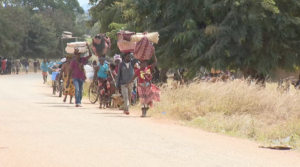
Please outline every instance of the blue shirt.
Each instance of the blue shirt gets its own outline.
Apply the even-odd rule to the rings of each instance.
[[[97,75],[99,78],[107,78],[108,76],[106,72],[110,69],[109,68],[107,64],[101,65],[99,64],[100,69],[98,70]]]
[[[48,63],[45,63],[43,62],[40,67],[41,67],[41,68],[43,72],[47,72],[48,70]]]

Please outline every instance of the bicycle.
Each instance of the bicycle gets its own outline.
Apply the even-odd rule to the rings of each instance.
[[[99,97],[99,91],[98,84],[94,82],[92,83],[91,84],[89,88],[89,94],[88,92],[90,102],[93,104],[94,104],[98,101]]]

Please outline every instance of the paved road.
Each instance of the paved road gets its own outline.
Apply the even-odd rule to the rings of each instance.
[[[36,74],[14,76],[0,76],[0,167],[119,167],[169,167],[254,167],[258,166],[269,167],[300,167],[300,155],[292,151],[276,151],[264,149],[259,149],[257,144],[246,140],[242,140],[175,125],[171,123],[163,123],[150,119],[142,119],[137,116],[125,116],[118,111],[107,110],[101,111],[94,105],[84,102],[84,108],[74,108],[73,105],[63,104],[62,99],[52,96],[50,87],[42,84],[42,76]]]

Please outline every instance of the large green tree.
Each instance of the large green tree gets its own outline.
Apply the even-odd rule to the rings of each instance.
[[[46,56],[56,58],[62,55],[61,46],[59,42],[63,31],[69,31],[73,32],[73,35],[82,38],[85,32],[85,27],[77,21],[77,16],[84,13],[77,0],[4,0],[0,0],[0,13],[1,17],[0,20],[1,24],[0,33],[0,45],[1,49],[0,54],[11,54],[11,56],[40,57],[44,57]],[[55,43],[56,47],[52,48]]]
[[[237,0],[195,0],[191,1],[173,0],[168,1],[162,0],[153,1],[149,0],[89,0],[94,6],[90,11],[93,22],[100,21],[101,23],[100,33],[112,32],[114,27],[109,25],[125,24],[126,29],[139,32],[148,31],[157,31],[161,34],[159,44],[155,47],[161,67],[175,67],[179,66],[188,67],[191,76],[197,72],[201,66],[209,68],[215,68],[224,70],[229,69],[251,69],[255,74],[259,73],[266,74],[277,68],[281,68],[287,70],[293,70],[295,66],[299,66],[300,60],[298,55],[300,50],[298,48],[300,38],[299,33],[300,16],[299,9],[300,0],[289,1],[283,0],[259,0],[255,1]]]

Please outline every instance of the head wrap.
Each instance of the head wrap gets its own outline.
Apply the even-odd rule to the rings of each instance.
[[[118,61],[122,62],[122,60],[121,56],[116,54],[115,56],[114,54],[114,61],[120,60]]]
[[[67,54],[66,58],[67,56],[67,58],[71,58],[75,55],[71,54]]]

